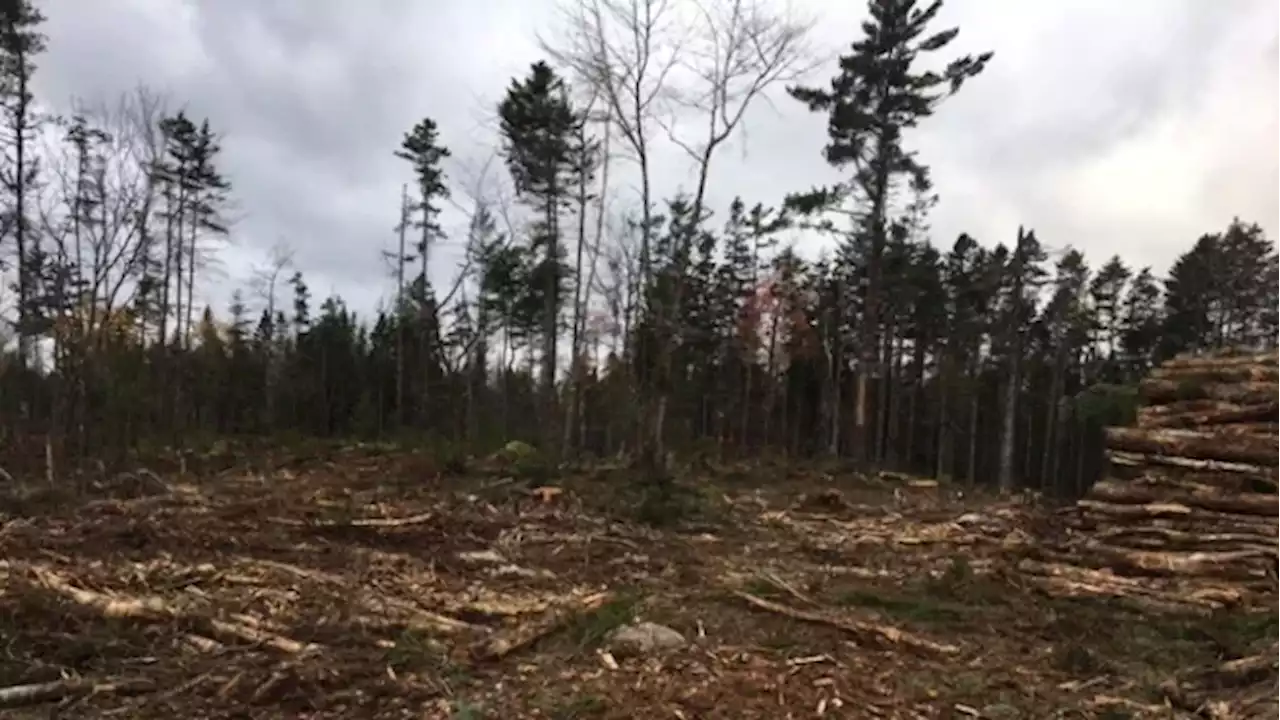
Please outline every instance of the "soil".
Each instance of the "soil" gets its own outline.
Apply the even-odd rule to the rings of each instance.
[[[1029,549],[1053,532],[1054,514],[1029,501],[967,498],[929,482],[760,466],[695,473],[662,493],[619,470],[602,466],[545,474],[539,483],[509,467],[484,467],[449,476],[422,454],[350,446],[305,458],[274,456],[235,461],[217,472],[133,473],[55,489],[11,490],[0,505],[0,708],[7,718],[300,718],[1096,718],[1192,717],[1206,707],[1179,709],[1169,681],[1258,651],[1277,637],[1276,606],[1155,611],[1121,597],[1060,596],[1018,570]],[[682,649],[652,656],[616,657],[608,651],[608,632],[639,619],[666,625],[689,639]]]

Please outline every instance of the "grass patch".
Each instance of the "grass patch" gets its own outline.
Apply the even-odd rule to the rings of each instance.
[[[543,711],[552,720],[583,720],[587,718],[601,717],[606,713],[609,707],[608,703],[601,695],[587,694],[551,704]]]
[[[639,596],[633,593],[624,593],[597,608],[580,614],[571,621],[563,634],[574,647],[575,652],[581,652],[599,646],[613,630],[630,623],[635,619],[641,602]]]
[[[447,649],[435,639],[425,637],[416,632],[406,629],[395,638],[395,644],[386,650],[385,663],[393,670],[401,672],[429,671],[451,682],[466,680],[469,676],[466,668],[454,663],[449,657]]]
[[[836,602],[841,605],[859,607],[873,610],[898,620],[922,624],[951,626],[963,624],[970,613],[977,612],[976,608],[925,595],[916,595],[901,593],[888,593],[861,588],[842,591],[836,597]]]
[[[903,587],[890,589],[860,586],[838,591],[834,600],[839,605],[860,607],[876,611],[889,618],[908,623],[958,629],[990,613],[990,608],[1001,606],[1008,601],[1008,587],[976,575],[966,559],[957,556],[938,577],[930,577]]]

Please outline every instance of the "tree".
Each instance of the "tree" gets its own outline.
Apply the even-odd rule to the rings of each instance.
[[[416,247],[420,264],[420,273],[411,286],[410,295],[416,304],[414,332],[418,335],[419,360],[424,370],[420,396],[421,411],[424,419],[432,416],[429,406],[438,346],[434,341],[438,331],[438,314],[429,274],[430,246],[444,234],[439,226],[440,202],[451,196],[441,164],[451,153],[440,142],[436,123],[431,118],[423,118],[407,133],[395,155],[411,164],[418,196],[416,202],[410,204],[406,196],[402,212],[400,249],[397,259],[400,286],[397,292],[404,294],[403,267],[406,261],[403,239],[409,225],[408,218],[415,211],[419,214],[415,225],[421,234]],[[407,354],[404,333],[408,332],[407,317],[402,315],[398,322],[401,349],[398,354],[400,393],[406,393],[405,365]],[[403,412],[407,412],[407,397],[403,395],[398,399]],[[398,297],[398,308],[403,313],[407,308]],[[409,415],[402,417],[407,423]]]
[[[420,277],[429,278],[430,245],[443,235],[438,220],[441,209],[438,203],[451,195],[441,165],[444,160],[450,156],[450,151],[440,144],[436,123],[431,118],[423,118],[405,136],[395,156],[411,164],[419,199],[410,207],[420,215],[415,224],[420,233],[417,249],[421,265]]]
[[[809,24],[769,11],[764,3],[744,0],[723,0],[700,6],[702,22],[692,29],[680,54],[682,65],[694,79],[692,87],[680,88],[673,96],[678,107],[693,114],[692,123],[702,126],[692,134],[697,140],[685,140],[672,128],[668,135],[694,162],[696,180],[686,221],[676,227],[676,241],[684,245],[674,256],[682,261],[691,255],[689,251],[705,218],[706,192],[715,152],[734,134],[750,106],[776,84],[791,82],[809,69],[810,59],[806,41]],[[658,389],[650,427],[646,429],[646,459],[651,463],[665,454],[663,431],[670,399],[664,392],[672,385],[667,377],[672,371],[672,352],[681,345],[681,318],[685,317],[686,267],[678,264],[672,271],[674,282],[666,303],[653,307],[658,355],[655,371]]]
[[[965,55],[948,63],[942,72],[915,68],[917,61],[946,47],[958,36],[958,27],[925,34],[944,4],[937,0],[921,8],[916,0],[868,0],[869,19],[862,24],[862,38],[854,42],[850,53],[839,58],[840,70],[827,88],[790,87],[790,94],[813,110],[828,113],[828,139],[824,157],[835,167],[854,166],[853,180],[842,186],[817,191],[792,199],[793,207],[810,210],[830,206],[857,193],[870,206],[860,231],[869,239],[866,292],[863,313],[862,361],[859,365],[855,420],[863,457],[869,459],[867,440],[867,380],[879,365],[880,286],[882,257],[887,237],[887,216],[894,177],[921,173],[924,165],[904,147],[905,133],[933,113],[942,100],[956,93],[967,80],[979,74],[994,54]]]
[[[545,451],[552,452],[554,443],[558,443],[555,381],[557,366],[557,345],[562,292],[562,245],[560,213],[567,206],[572,188],[583,184],[588,178],[573,178],[575,172],[590,172],[590,165],[580,162],[581,151],[575,152],[575,142],[586,117],[572,107],[565,83],[544,60],[533,64],[525,80],[513,80],[499,108],[504,153],[519,196],[525,199],[539,217],[532,231],[532,250],[540,257],[535,267],[535,287],[541,298],[543,344],[540,383],[544,397],[545,424],[548,433]]]
[[[30,233],[29,200],[32,187],[38,178],[38,168],[33,150],[33,137],[40,121],[33,107],[31,84],[35,69],[34,58],[46,49],[46,39],[39,29],[45,18],[31,0],[12,0],[0,4],[0,102],[5,120],[8,166],[0,177],[13,202],[12,218],[4,224],[12,226],[16,247],[17,291],[17,330],[19,345],[19,363],[24,366],[31,361],[32,339],[39,331],[35,324],[39,308],[32,307],[36,258],[39,252],[38,237]]]

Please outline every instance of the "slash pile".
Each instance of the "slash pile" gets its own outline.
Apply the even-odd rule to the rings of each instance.
[[[1062,586],[1075,585],[1079,591],[1130,597],[1154,605],[1189,605],[1211,608],[1275,600],[1278,515],[1277,474],[1280,357],[1274,353],[1175,358],[1158,369],[1139,387],[1145,406],[1139,410],[1137,427],[1109,428],[1107,438],[1109,473],[1080,501],[1067,511],[1068,539],[1043,548],[1027,569],[1040,571]],[[1148,579],[1141,586],[1130,581],[1135,578]]]

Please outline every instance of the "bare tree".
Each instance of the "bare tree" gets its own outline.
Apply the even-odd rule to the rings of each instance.
[[[697,17],[680,56],[681,82],[672,94],[672,106],[678,116],[685,116],[698,130],[686,133],[678,129],[679,121],[666,125],[669,138],[695,162],[697,181],[693,200],[694,222],[701,222],[712,159],[717,149],[737,131],[752,104],[774,86],[795,81],[816,67],[817,60],[806,39],[813,25],[811,20],[772,10],[764,0],[701,0],[693,4]]]
[[[151,167],[161,151],[157,125],[165,110],[165,99],[142,86],[109,102],[92,105],[79,101],[73,103],[73,117],[59,121],[64,132],[42,151],[48,182],[37,201],[40,228],[50,240],[53,263],[65,271],[62,279],[67,286],[60,291],[75,309],[76,333],[99,343],[103,324],[115,319],[120,308],[132,301],[150,251],[147,225],[157,194]]]
[[[561,9],[563,25],[555,39],[539,39],[541,48],[600,100],[607,116],[625,143],[631,158],[639,165],[642,221],[641,263],[642,272],[648,273],[652,233],[653,208],[650,152],[654,125],[670,92],[669,77],[677,63],[682,35],[671,0],[569,0]]]
[[[285,271],[293,266],[295,252],[285,241],[280,240],[270,249],[266,266],[257,267],[252,271],[250,286],[263,302],[267,316],[274,321],[276,310],[276,291]]]
[[[664,457],[665,420],[669,403],[673,352],[681,341],[681,320],[688,250],[698,225],[705,219],[706,189],[715,153],[739,128],[751,105],[773,86],[794,81],[814,67],[815,59],[806,41],[813,23],[770,10],[762,0],[704,0],[696,5],[698,17],[681,56],[680,65],[691,81],[681,85],[674,98],[674,108],[690,117],[691,124],[702,124],[701,130],[691,134],[696,140],[683,139],[675,124],[668,125],[668,136],[694,161],[697,179],[687,227],[675,229],[682,247],[673,255],[681,265],[673,268],[674,285],[671,300],[653,309],[655,325],[662,338],[658,345],[656,405],[647,432],[647,457],[651,462]]]

